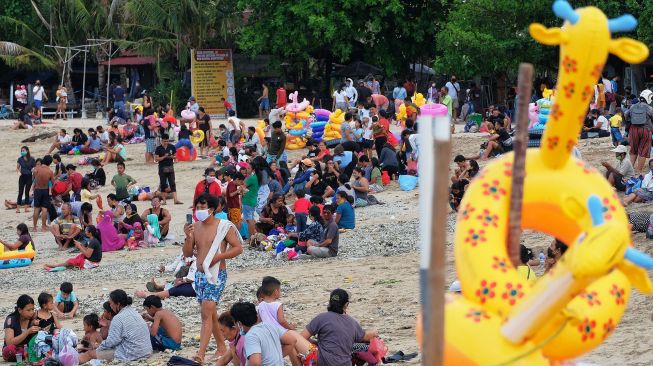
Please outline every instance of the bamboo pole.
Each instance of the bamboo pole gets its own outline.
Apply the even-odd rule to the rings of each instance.
[[[517,96],[519,96],[516,111],[516,135],[513,144],[514,155],[509,217],[508,248],[509,257],[515,267],[521,264],[520,255],[520,239],[522,231],[521,227],[522,207],[524,188],[526,153],[528,145],[528,107],[530,102],[532,91],[533,65],[526,63],[521,63],[519,67],[518,84]]]

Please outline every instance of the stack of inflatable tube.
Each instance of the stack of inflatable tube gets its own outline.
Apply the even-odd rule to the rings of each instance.
[[[29,243],[25,250],[6,251],[4,247],[0,245],[0,269],[22,267],[30,265],[35,257],[36,253],[33,247],[32,243]]]
[[[333,146],[335,141],[340,141],[341,137],[341,126],[344,121],[344,117],[345,113],[340,109],[336,109],[332,114],[330,114],[328,123],[324,126],[323,140],[326,141],[328,146]]]
[[[313,120],[310,125],[311,131],[312,131],[311,138],[315,141],[319,142],[322,141],[326,124],[328,123],[331,112],[327,110],[323,109],[318,109],[314,111],[314,116]]]

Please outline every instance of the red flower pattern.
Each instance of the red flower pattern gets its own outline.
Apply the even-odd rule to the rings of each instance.
[[[508,268],[508,263],[507,259],[503,258],[500,258],[495,256],[494,258],[493,256],[493,263],[492,268],[500,271],[504,273],[506,273],[509,267]]]
[[[492,226],[496,228],[498,226],[497,222],[499,217],[495,214],[492,214],[489,209],[484,209],[482,214],[478,215],[476,219],[481,220],[482,225],[485,227]]]
[[[470,243],[472,247],[476,247],[479,244],[486,241],[487,240],[485,236],[485,230],[480,229],[480,230],[473,229],[469,229],[468,235],[465,239],[465,243]]]
[[[563,87],[563,89],[567,98],[571,98],[574,95],[575,91],[575,83],[573,82],[571,82],[569,83]]]
[[[548,137],[547,140],[547,147],[551,150],[555,149],[558,145],[559,141],[560,140],[558,136],[554,136],[552,137]]]
[[[590,174],[593,170],[592,170],[593,168],[586,164],[582,161],[578,161],[577,160],[576,165],[582,168],[584,173],[586,174]]]
[[[576,142],[574,140],[570,139],[567,141],[566,148],[567,152],[571,152],[576,144]]]
[[[578,329],[581,334],[581,337],[583,342],[587,341],[589,339],[593,339],[595,336],[596,321],[585,318],[583,322],[578,326]]]
[[[486,196],[490,196],[496,200],[498,200],[507,193],[505,189],[502,188],[498,185],[500,184],[499,180],[494,180],[490,183],[486,182],[481,186],[485,189],[484,190],[483,194]]]
[[[588,292],[582,291],[578,296],[587,300],[589,306],[592,306],[597,305],[597,306],[601,305],[601,302],[596,291]]]
[[[606,221],[612,219],[613,215],[616,211],[617,208],[615,204],[611,202],[609,198],[605,197],[602,201],[603,209],[603,216]]]
[[[480,284],[481,287],[476,291],[476,297],[478,297],[481,304],[483,304],[489,299],[495,298],[495,294],[494,289],[496,286],[496,282],[489,282],[485,280],[482,280]]]
[[[603,332],[603,340],[604,340],[616,329],[616,325],[614,323],[612,318],[607,319],[609,320],[603,325],[604,334]]]
[[[460,211],[459,216],[460,220],[463,221],[464,221],[470,218],[471,214],[476,210],[471,204],[467,203],[462,211]]]
[[[550,114],[551,118],[557,120],[559,120],[564,115],[557,104],[555,104],[551,107]]]
[[[522,284],[518,284],[506,283],[506,291],[502,295],[503,299],[508,301],[512,307],[516,302],[516,301],[524,296],[523,288]]]
[[[581,93],[582,98],[585,99],[589,98],[593,93],[592,90],[592,88],[588,85],[589,86],[585,86]]]
[[[490,319],[490,317],[486,311],[481,309],[481,310],[471,308],[466,315],[466,318],[471,318],[475,323],[479,323],[481,320],[486,319]]]
[[[602,64],[599,64],[595,65],[591,72],[591,76],[595,79],[598,79],[602,74],[603,69],[604,65]]]
[[[613,284],[610,292],[615,298],[616,304],[619,305],[624,305],[625,303],[625,291],[623,288],[619,288],[616,284]]]
[[[512,162],[504,162],[504,175],[508,177],[512,177],[512,172],[513,166]]]
[[[570,56],[566,56],[563,60],[563,67],[566,73],[575,73],[577,70],[577,62],[576,60],[569,57]]]

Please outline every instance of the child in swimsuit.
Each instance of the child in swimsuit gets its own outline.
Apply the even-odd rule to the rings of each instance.
[[[53,295],[43,292],[38,296],[39,309],[36,313],[35,318],[35,324],[39,326],[41,329],[49,334],[54,334],[56,330],[60,329],[61,327],[56,317],[53,312],[55,307]]]

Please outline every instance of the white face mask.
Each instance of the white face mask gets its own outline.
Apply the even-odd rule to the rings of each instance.
[[[208,218],[210,217],[208,208],[205,210],[196,210],[195,215],[199,221],[204,221]]]
[[[206,179],[207,183],[213,183],[215,181],[216,177],[211,176],[207,176]]]

